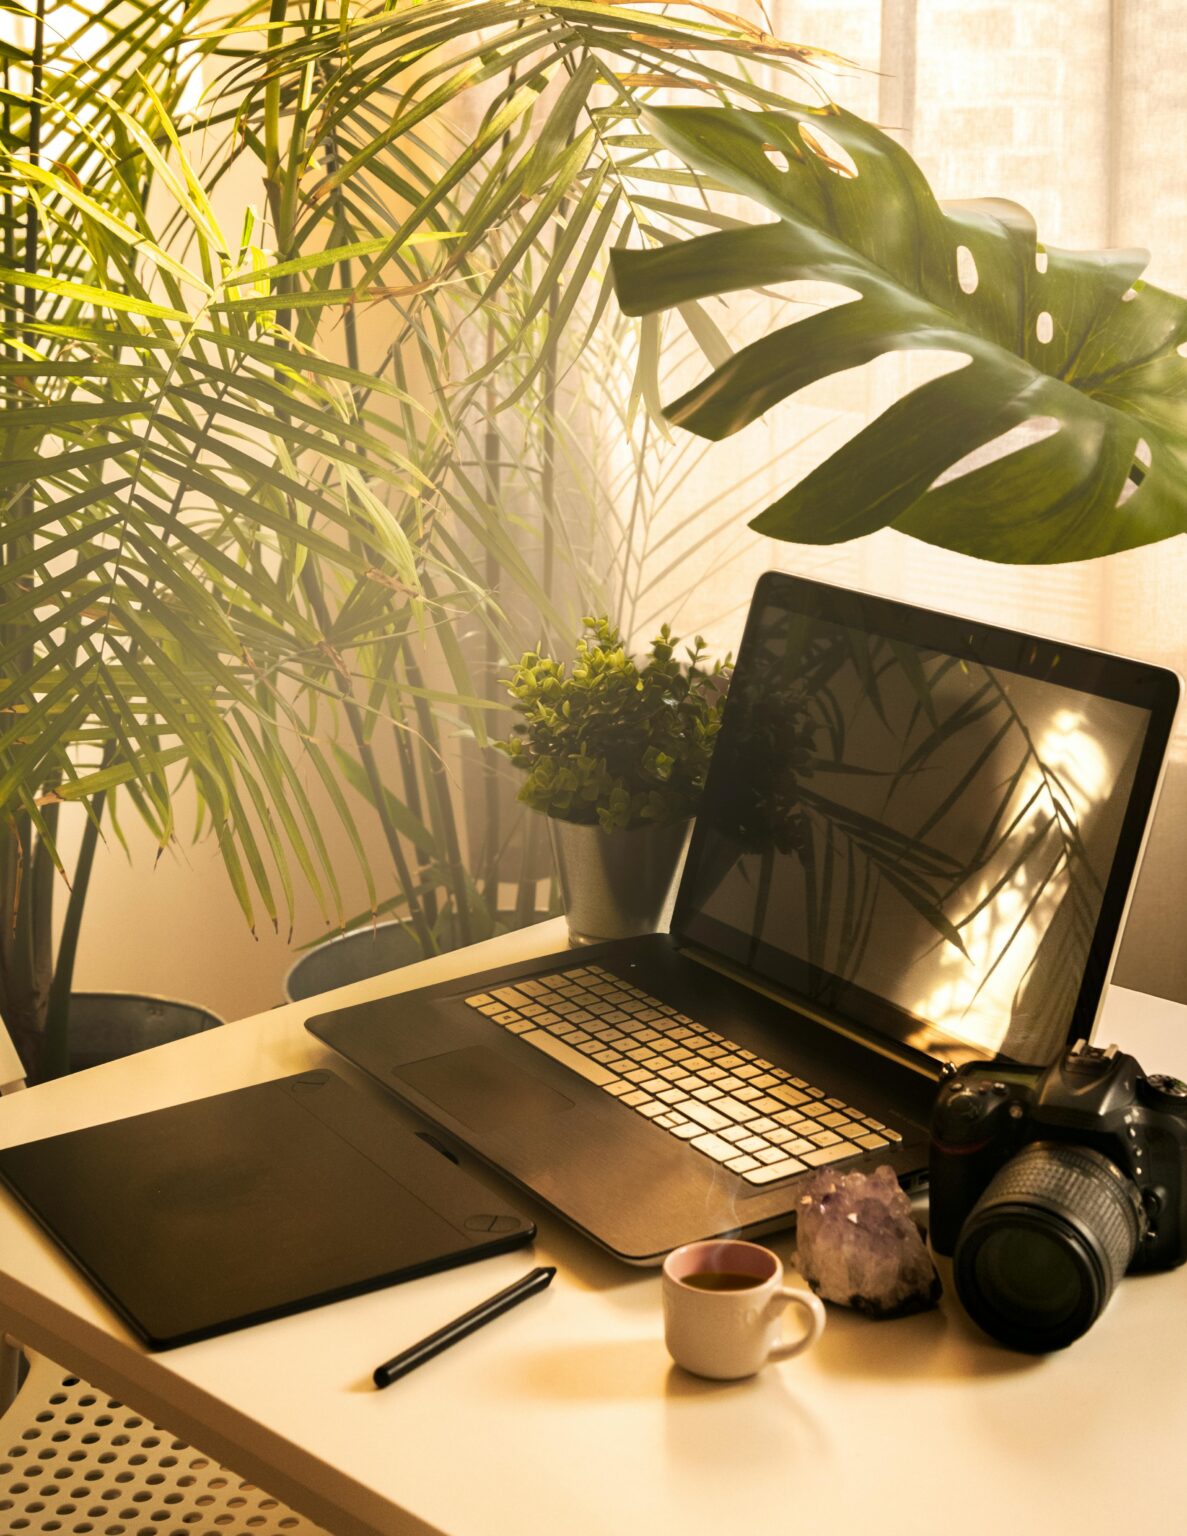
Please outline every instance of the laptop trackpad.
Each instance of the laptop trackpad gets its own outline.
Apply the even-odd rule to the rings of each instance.
[[[477,1046],[454,1050],[393,1069],[392,1075],[474,1130],[495,1132],[519,1121],[572,1108],[574,1102],[529,1073],[507,1062],[487,1047]]]

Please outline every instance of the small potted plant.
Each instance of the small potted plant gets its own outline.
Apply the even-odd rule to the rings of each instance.
[[[654,931],[662,927],[720,723],[731,658],[703,666],[705,643],[699,635],[686,649],[687,662],[679,661],[669,625],[664,625],[641,665],[628,655],[618,630],[604,617],[586,617],[572,666],[536,653],[525,653],[508,685],[520,722],[499,746],[527,776],[518,798],[546,815],[572,942],[581,944]]]

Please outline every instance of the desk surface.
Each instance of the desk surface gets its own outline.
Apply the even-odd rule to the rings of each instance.
[[[632,1536],[636,1532],[690,1536],[751,1528],[757,1519],[840,1536],[929,1531],[949,1522],[967,1531],[1112,1530],[1135,1515],[1183,1528],[1178,1469],[1187,1432],[1187,1380],[1182,1339],[1187,1269],[1125,1280],[1099,1325],[1067,1351],[1041,1360],[1008,1353],[975,1333],[948,1292],[940,1311],[879,1325],[832,1307],[824,1339],[811,1354],[738,1384],[705,1384],[671,1367],[662,1344],[658,1274],[620,1266],[541,1210],[534,1260],[560,1269],[552,1288],[383,1393],[369,1385],[373,1366],[521,1275],[534,1261],[527,1250],[170,1352],[147,1355],[8,1195],[0,1193],[0,1325],[253,1478],[339,1536],[397,1536],[430,1530],[456,1536]],[[326,1006],[320,997],[0,1101],[0,1144],[10,1144],[325,1064],[375,1090],[303,1030],[304,1017]],[[1150,1069],[1187,1073],[1187,1009],[1114,987],[1103,1028]],[[359,1000],[563,947],[563,925],[551,923],[341,991],[341,1001]],[[786,1262],[793,1244],[787,1237],[771,1241]]]

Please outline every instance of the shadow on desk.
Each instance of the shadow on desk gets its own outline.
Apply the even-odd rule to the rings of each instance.
[[[1021,1374],[1040,1366],[1043,1357],[1019,1353],[997,1345],[972,1324],[961,1310],[948,1279],[939,1309],[891,1320],[873,1321],[847,1309],[829,1306],[827,1327],[812,1355],[819,1371],[852,1378],[908,1379],[917,1377],[962,1379]]]

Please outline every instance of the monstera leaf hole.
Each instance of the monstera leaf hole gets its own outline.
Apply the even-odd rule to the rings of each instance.
[[[1115,505],[1119,508],[1134,495],[1144,478],[1152,457],[1149,445],[1145,439],[1140,439],[1135,447],[1133,463],[1126,479],[1122,484]]]
[[[857,165],[848,152],[828,133],[814,124],[810,126],[801,121],[798,125],[798,132],[806,147],[821,160],[830,171],[847,179],[856,179],[859,175]]]
[[[1049,311],[1043,311],[1037,316],[1036,327],[1036,338],[1042,344],[1049,344],[1053,338],[1054,332],[1054,325],[1052,316]]]
[[[764,145],[764,152],[769,162],[779,171],[786,174],[790,169],[790,163],[784,151],[773,145]]]
[[[1040,274],[1046,273],[1048,265],[1048,259],[1047,252],[1041,248],[1036,251],[1035,258],[1036,271]]]
[[[957,247],[957,273],[959,285],[963,292],[970,295],[976,292],[979,281],[979,275],[975,259],[971,250],[965,244]]]
[[[945,484],[1036,444],[1058,432],[1062,426],[1055,417],[1035,417],[1019,424],[965,456],[947,469],[933,483],[932,488]]]

